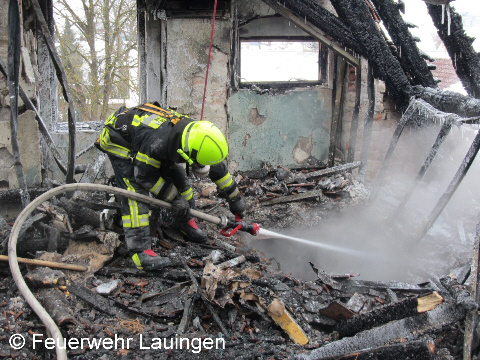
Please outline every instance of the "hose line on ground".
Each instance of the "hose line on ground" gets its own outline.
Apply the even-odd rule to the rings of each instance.
[[[67,360],[66,346],[64,346],[64,340],[60,330],[56,324],[47,312],[31,292],[22,276],[17,259],[17,242],[21,227],[35,209],[44,202],[57,195],[67,192],[81,191],[98,192],[105,192],[123,196],[142,202],[160,206],[166,208],[173,207],[169,203],[130,191],[105,185],[78,183],[74,183],[60,186],[42,194],[27,205],[17,218],[11,230],[8,245],[8,250],[9,266],[11,270],[12,276],[21,294],[37,315],[55,340],[56,344],[56,354],[58,360]],[[218,217],[207,214],[191,209],[191,214],[200,219],[208,221],[217,225],[222,225],[222,219]]]

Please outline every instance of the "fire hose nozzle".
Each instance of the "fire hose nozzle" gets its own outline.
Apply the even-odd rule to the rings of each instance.
[[[240,219],[235,220],[237,221],[229,220],[226,226],[220,230],[220,232],[223,236],[228,237],[232,236],[235,233],[239,230],[244,231],[251,234],[252,235],[256,235],[259,233],[260,227],[257,223],[248,224],[237,220],[239,220]],[[231,228],[232,230],[230,231],[227,230]],[[223,224],[219,225],[223,227]]]

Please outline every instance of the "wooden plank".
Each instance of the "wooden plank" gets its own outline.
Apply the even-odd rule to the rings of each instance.
[[[297,178],[305,178],[309,179],[319,177],[326,176],[330,176],[335,174],[341,172],[349,171],[361,166],[362,162],[360,161],[356,161],[356,162],[340,165],[334,167],[328,168],[321,170],[316,171],[299,175],[292,179],[289,179],[288,183],[292,183],[292,182],[296,181]]]
[[[39,266],[46,266],[46,267],[62,269],[78,271],[86,271],[89,269],[85,266],[72,264],[68,264],[56,262],[47,261],[35,259],[31,259],[18,257],[17,259],[18,263],[22,263],[27,264]],[[0,261],[8,262],[8,256],[4,255],[0,255]]]
[[[321,190],[315,190],[313,191],[309,191],[307,192],[294,195],[289,195],[277,198],[272,199],[262,202],[262,206],[267,206],[280,203],[291,202],[310,198],[315,197],[323,197],[323,191]]]
[[[282,315],[278,316],[270,312],[268,314],[274,321],[277,325],[281,327],[289,336],[291,340],[297,344],[306,345],[309,341],[305,334],[303,330],[295,321],[289,312],[285,309]]]

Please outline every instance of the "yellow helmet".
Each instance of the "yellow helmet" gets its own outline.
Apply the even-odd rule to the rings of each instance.
[[[190,164],[194,161],[201,165],[214,165],[219,163],[225,159],[228,153],[228,147],[226,139],[222,132],[212,123],[213,122],[201,120],[199,121],[194,121],[186,126],[182,134],[181,143],[181,149],[178,150],[179,154]]]

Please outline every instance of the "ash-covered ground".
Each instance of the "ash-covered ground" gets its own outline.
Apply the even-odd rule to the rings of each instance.
[[[128,258],[117,221],[110,230],[101,230],[88,223],[89,211],[98,212],[107,199],[104,194],[95,194],[72,199],[53,199],[40,210],[47,216],[31,227],[24,239],[25,244],[34,239],[19,255],[64,262],[89,264],[90,270],[84,273],[65,270],[46,273],[21,267],[33,292],[55,316],[67,344],[68,357],[74,359],[252,359],[339,358],[347,355],[356,333],[368,334],[391,345],[404,344],[401,350],[394,347],[386,350],[399,358],[426,359],[462,359],[464,315],[473,306],[467,291],[471,243],[469,229],[452,256],[455,262],[437,261],[437,254],[449,249],[439,249],[420,256],[425,262],[404,260],[410,257],[399,242],[406,238],[394,225],[382,226],[378,209],[367,203],[368,191],[347,172],[309,178],[309,173],[280,168],[237,175],[240,188],[250,206],[245,221],[259,223],[262,228],[317,242],[318,246],[299,244],[293,241],[260,235],[256,237],[240,232],[229,238],[222,237],[214,224],[198,221],[211,240],[207,245],[191,244],[167,227],[171,219],[166,210],[152,210],[151,223],[154,251],[173,260],[173,265],[160,271],[146,272],[129,267]],[[55,353],[44,340],[49,337],[44,326],[19,294],[5,262],[1,269],[4,275],[0,285],[0,322],[0,357],[23,359],[55,359]],[[229,214],[224,200],[216,197],[214,184],[197,180],[194,185],[198,209],[214,215]],[[431,309],[440,320],[431,320],[405,310],[409,302],[432,295],[435,290],[442,300]],[[401,338],[381,339],[386,332],[381,327],[392,323],[406,332]],[[14,350],[9,341],[14,334],[21,334],[27,341],[22,349]],[[374,311],[389,306],[395,309],[393,319],[378,314]],[[376,318],[370,325],[349,323],[364,316]],[[52,228],[58,229],[55,252],[52,248]],[[414,330],[401,323],[406,318],[419,327]],[[367,340],[368,348],[383,348],[374,340]],[[424,240],[427,246],[436,233],[434,228]],[[10,225],[3,225],[2,232],[4,240],[8,236]],[[225,265],[226,261],[234,259],[237,265]],[[335,350],[335,346],[344,347],[344,353]]]

